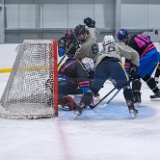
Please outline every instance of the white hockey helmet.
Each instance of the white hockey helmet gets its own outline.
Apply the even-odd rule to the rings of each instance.
[[[85,57],[85,59],[84,57],[81,61],[84,65],[87,71],[89,71],[93,70],[94,66],[94,62],[93,59]]]
[[[115,38],[111,35],[106,35],[104,38],[103,42],[102,43],[103,47],[104,46],[110,43],[115,42]]]

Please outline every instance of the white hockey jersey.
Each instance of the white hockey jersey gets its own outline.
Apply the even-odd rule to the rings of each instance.
[[[102,49],[100,54],[96,62],[95,68],[100,62],[101,62],[104,57],[112,57],[117,58],[121,60],[122,58],[123,57],[124,57],[129,60],[132,62],[130,63],[136,64],[134,65],[139,66],[140,61],[139,59],[139,55],[137,51],[123,43],[124,42],[120,42],[116,43],[111,43],[107,45]]]

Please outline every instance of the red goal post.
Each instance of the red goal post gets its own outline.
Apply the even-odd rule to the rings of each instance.
[[[58,47],[57,42],[55,39],[53,42],[54,49],[54,53],[53,51],[54,55],[54,78],[55,76],[54,80],[54,84],[51,85],[55,85],[53,86],[55,87],[53,95],[55,96],[53,96],[54,100],[54,105],[53,103],[54,107],[53,106],[54,110],[54,116],[57,117],[58,117]]]

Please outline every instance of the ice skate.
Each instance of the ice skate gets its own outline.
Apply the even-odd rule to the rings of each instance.
[[[74,114],[74,119],[78,118],[76,117],[79,116],[82,114],[82,111],[85,106],[85,104],[84,103],[80,103],[79,106],[78,104]]]
[[[160,91],[159,91],[155,94],[150,96],[151,101],[160,101]]]
[[[137,116],[138,112],[139,111],[135,109],[134,104],[132,100],[127,100],[126,102],[128,106],[129,112],[131,115],[134,120]]]
[[[135,119],[137,117],[138,111],[139,110],[133,109],[129,109],[129,113],[130,113],[133,119]]]

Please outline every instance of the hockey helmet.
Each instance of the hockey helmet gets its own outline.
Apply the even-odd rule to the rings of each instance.
[[[83,25],[79,24],[79,25],[75,27],[74,31],[74,35],[75,33],[76,38],[81,35],[83,35],[86,31],[85,25]]]
[[[73,39],[74,38],[74,34],[72,30],[70,29],[68,29],[65,34],[65,38]]]
[[[117,34],[117,38],[120,40],[122,40],[128,36],[129,35],[128,31],[124,29],[120,29]]]
[[[115,38],[111,35],[106,35],[104,38],[103,42],[102,43],[103,47],[104,46],[110,43],[115,42]]]
[[[58,46],[59,48],[63,48],[64,50],[65,46],[65,42],[64,38],[62,38],[58,40]]]
[[[85,59],[84,57],[81,61],[84,65],[87,71],[89,71],[93,70],[94,66],[94,64],[93,59],[85,57]]]

